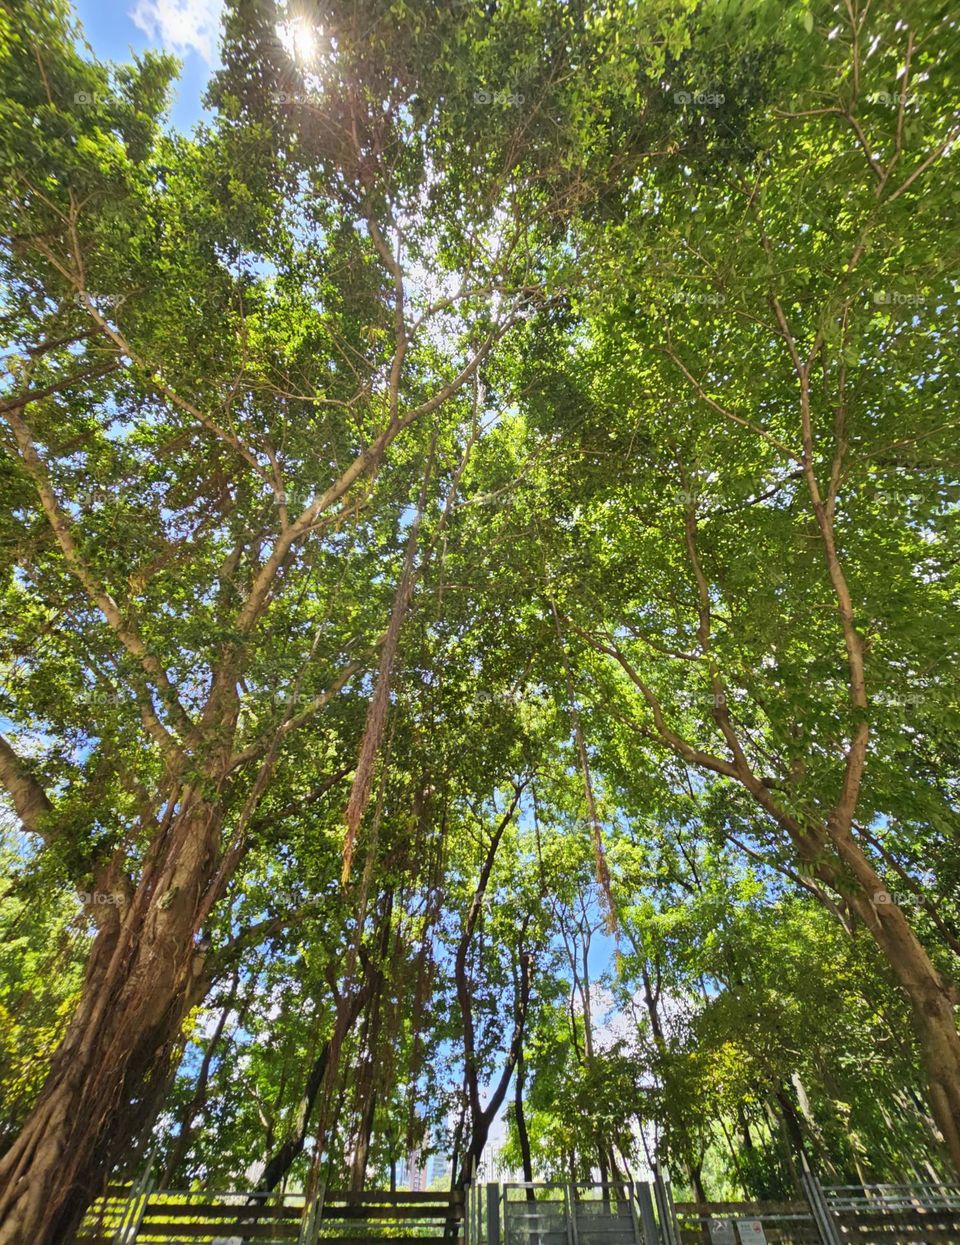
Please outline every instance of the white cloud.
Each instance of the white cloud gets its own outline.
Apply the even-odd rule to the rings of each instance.
[[[223,0],[139,0],[128,16],[150,39],[155,39],[166,48],[182,54],[195,50],[210,66],[216,61]]]

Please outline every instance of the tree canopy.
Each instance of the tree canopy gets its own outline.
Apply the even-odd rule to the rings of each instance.
[[[204,120],[189,134],[168,123],[177,62],[165,53],[105,64],[85,42],[66,0],[0,6],[2,580],[0,998],[0,1244],[66,1241],[106,1178],[152,1165],[165,1185],[248,1189],[388,1182],[411,1154],[437,1151],[460,1186],[478,1173],[496,1120],[507,1120],[501,1159],[529,1179],[609,1177],[663,1163],[694,1195],[788,1195],[805,1156],[838,1182],[944,1178],[960,1169],[958,774],[958,326],[957,20],[940,0],[877,2],[454,0],[335,0],[302,8],[271,0],[229,0]]]

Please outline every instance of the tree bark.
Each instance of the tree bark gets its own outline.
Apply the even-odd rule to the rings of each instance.
[[[181,793],[178,809],[131,899],[102,922],[92,948],[80,1004],[53,1059],[51,1069],[36,1106],[0,1164],[0,1245],[60,1245],[71,1238],[87,1206],[100,1192],[110,1169],[147,1121],[155,1103],[150,1089],[168,1073],[184,1018],[206,992],[204,955],[195,938],[198,910],[214,869],[220,830],[220,808],[189,789]]]
[[[851,833],[834,830],[833,838],[838,844],[843,861],[853,873],[862,890],[851,899],[852,906],[869,930],[892,969],[910,1005],[916,1034],[927,1079],[931,1109],[955,1169],[960,1174],[960,1037],[954,1017],[957,989],[943,978],[898,905],[889,903],[875,903],[874,897],[885,891],[882,880]]]
[[[521,1053],[516,1066],[515,1093],[514,1107],[515,1111],[515,1120],[521,1154],[523,1180],[530,1186],[534,1180],[528,1130],[526,1124],[523,1096],[526,1076],[525,1062]],[[535,1192],[531,1186],[526,1191],[526,1200],[535,1202]]]
[[[514,1000],[514,1027],[501,1075],[486,1106],[481,1103],[479,1073],[477,1065],[471,984],[467,964],[469,949],[480,918],[487,887],[501,840],[518,806],[523,787],[515,784],[513,800],[491,837],[455,954],[454,975],[463,1028],[464,1056],[464,1076],[470,1123],[469,1142],[465,1150],[457,1187],[462,1189],[477,1172],[492,1122],[506,1095],[516,1064],[522,1053],[523,1036],[530,997],[532,974],[531,956],[526,952],[520,951],[519,979]]]
[[[366,1109],[360,1124],[351,1169],[350,1188],[351,1192],[362,1192],[364,1187],[370,1144],[375,1116],[377,1097],[377,1092],[374,1087],[369,1094]]]

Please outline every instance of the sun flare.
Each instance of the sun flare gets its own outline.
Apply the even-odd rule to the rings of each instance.
[[[306,17],[296,17],[277,26],[277,33],[283,47],[293,59],[302,65],[312,65],[315,61],[320,49],[320,32]]]

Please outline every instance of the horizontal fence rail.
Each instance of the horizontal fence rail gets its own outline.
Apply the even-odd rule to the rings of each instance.
[[[682,1202],[675,1203],[674,1209],[678,1221],[682,1245],[695,1245],[724,1236],[719,1230],[711,1233],[711,1225],[726,1223],[731,1224],[727,1234],[732,1242],[736,1241],[736,1221],[743,1220],[760,1221],[768,1245],[820,1245],[821,1239],[809,1205],[804,1201],[764,1202]]]
[[[960,1186],[925,1184],[879,1184],[875,1185],[825,1187],[823,1191],[825,1203],[837,1224],[840,1239],[853,1245],[952,1245],[960,1245]]]
[[[323,1190],[309,1205],[301,1194],[257,1194],[244,1191],[154,1191],[146,1178],[137,1185],[110,1188],[88,1215],[76,1239],[79,1245],[238,1245],[253,1241],[262,1245],[434,1245],[760,1245],[960,1245],[960,1185],[892,1184],[823,1187],[807,1170],[803,1174],[804,1199],[775,1201],[673,1201],[669,1181],[582,1183],[544,1182],[471,1185],[464,1191],[363,1191]]]
[[[108,1190],[88,1215],[76,1238],[78,1245],[160,1245],[177,1242],[205,1245],[238,1245],[243,1242],[280,1245],[380,1245],[387,1240],[402,1245],[455,1245],[462,1232],[464,1197],[463,1192],[324,1191],[309,1207],[302,1195],[268,1195],[245,1192],[173,1191],[156,1192],[128,1188]]]

